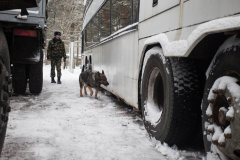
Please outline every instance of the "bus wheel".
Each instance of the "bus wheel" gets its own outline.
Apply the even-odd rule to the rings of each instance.
[[[240,40],[236,36],[232,36],[227,40],[224,43],[219,49],[210,66],[207,73],[207,78],[204,91],[204,95],[203,99],[202,108],[203,121],[202,122],[204,134],[204,141],[205,149],[208,154],[214,154],[221,157],[223,160],[223,157],[227,156],[233,159],[240,159],[240,138],[239,134],[240,130]]]
[[[9,56],[8,45],[3,32],[0,27],[0,84],[1,88],[0,93],[0,99],[1,103],[0,105],[2,109],[0,111],[1,118],[0,121],[0,153],[1,153],[3,146],[6,132],[9,113],[11,109],[9,105],[10,104],[9,95],[9,91],[13,90],[12,89],[11,85],[10,70],[10,60]]]
[[[142,75],[140,87],[141,97],[141,108],[145,127],[151,137],[154,137],[162,142],[167,142],[170,146],[175,144],[179,147],[184,147],[190,144],[194,137],[200,137],[195,134],[202,134],[201,131],[201,94],[199,90],[199,83],[196,71],[192,62],[184,58],[179,59],[175,58],[164,58],[162,49],[159,47],[155,47],[146,52],[142,71]],[[202,144],[202,135],[198,142]]]
[[[15,64],[17,63],[13,64],[12,76],[13,78],[13,84],[14,92],[20,94],[21,94],[25,93],[27,85],[26,71],[26,67],[25,64]]]

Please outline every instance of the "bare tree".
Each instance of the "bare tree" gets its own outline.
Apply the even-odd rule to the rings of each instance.
[[[81,33],[83,22],[84,4],[84,0],[49,0],[48,5],[48,18],[47,25],[50,26],[54,23],[54,19],[53,12],[49,11],[54,11],[56,15],[55,20],[55,25],[47,30],[47,39],[52,39],[54,35],[53,36],[54,31],[60,31],[62,34],[61,39],[66,42],[65,43],[66,51],[68,51],[70,37],[72,37],[76,40],[82,41],[81,40]]]
[[[56,12],[55,26],[48,30],[48,37],[52,37],[52,33],[57,30],[62,32],[62,39],[65,40],[69,39],[70,35],[79,36],[80,36],[80,32],[82,28],[83,12],[84,9],[83,0],[50,0],[48,4],[48,10],[52,10]],[[50,25],[53,23],[53,16],[50,17],[47,24]]]

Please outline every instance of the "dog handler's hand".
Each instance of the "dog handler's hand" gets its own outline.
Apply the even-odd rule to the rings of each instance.
[[[50,61],[50,59],[46,59],[49,61]]]

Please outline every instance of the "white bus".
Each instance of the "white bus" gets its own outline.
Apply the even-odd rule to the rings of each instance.
[[[91,64],[93,72],[104,70],[110,85],[102,88],[112,93],[129,105],[141,110],[145,127],[150,136],[170,145],[187,146],[204,143],[206,152],[212,152],[234,159],[240,159],[240,115],[239,111],[240,89],[239,83],[240,77],[240,0],[235,0],[90,0],[86,1],[82,34],[82,54],[85,65]]]

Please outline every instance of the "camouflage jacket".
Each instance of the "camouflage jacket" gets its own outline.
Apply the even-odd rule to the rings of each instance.
[[[54,38],[53,39],[49,41],[47,53],[47,59],[54,59],[52,60],[61,59],[63,57],[65,59],[66,59],[66,55],[64,43],[60,38],[58,41]]]

